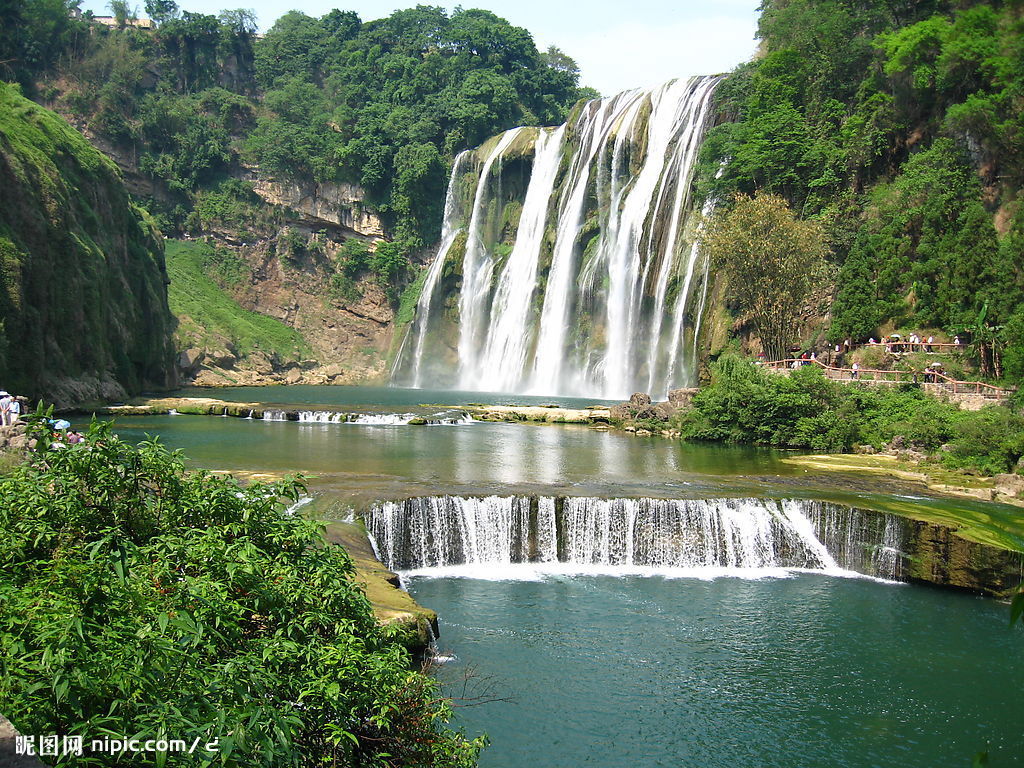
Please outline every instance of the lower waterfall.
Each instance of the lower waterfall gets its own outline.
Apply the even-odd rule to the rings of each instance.
[[[892,580],[904,578],[902,550],[905,520],[894,516],[814,501],[741,498],[686,500],[507,496],[469,497],[435,496],[380,503],[363,515],[383,563],[391,569],[402,570],[468,565],[496,567],[528,563],[583,570],[599,567],[627,570],[676,569],[695,571],[802,569],[836,573],[845,571]]]

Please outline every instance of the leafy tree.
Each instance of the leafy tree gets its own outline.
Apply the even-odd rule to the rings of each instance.
[[[148,16],[160,26],[167,21],[176,18],[179,14],[179,8],[177,3],[173,0],[146,0],[145,5],[145,9]]]
[[[84,444],[58,449],[41,423],[34,433],[40,444],[31,461],[0,481],[0,638],[0,707],[23,731],[75,735],[120,734],[142,739],[220,740],[217,753],[170,754],[156,763],[170,766],[261,765],[470,766],[482,742],[469,742],[443,725],[451,712],[428,677],[411,669],[398,632],[379,626],[354,575],[352,561],[341,548],[325,545],[318,525],[285,513],[281,499],[295,500],[302,488],[295,480],[243,486],[231,479],[185,470],[183,458],[150,440],[134,448],[116,438],[109,424],[93,423]],[[59,764],[110,765],[113,757],[86,752],[82,758],[61,760]]]
[[[783,359],[791,341],[795,338],[803,312],[814,291],[826,280],[825,257],[826,249],[820,224],[797,219],[781,197],[759,192],[755,197],[738,196],[730,208],[722,208],[713,215],[702,238],[703,246],[721,273],[728,275],[730,296],[735,300],[740,311],[749,316],[766,354],[770,359]]]

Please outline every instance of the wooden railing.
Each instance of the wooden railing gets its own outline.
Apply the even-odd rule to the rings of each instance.
[[[949,342],[937,342],[929,343],[922,341],[912,343],[908,341],[890,342],[880,341],[882,342],[866,343],[861,346],[868,347],[885,347],[889,351],[895,353],[932,352],[963,350],[967,348],[966,344]]]
[[[983,382],[958,381],[936,370],[927,370],[919,372],[909,371],[837,367],[827,365],[816,359],[796,358],[788,358],[783,360],[763,362],[758,364],[773,370],[786,371],[808,365],[818,365],[829,379],[841,381],[899,384],[904,383],[934,385],[953,394],[971,394],[998,400],[1007,398],[1011,391]]]

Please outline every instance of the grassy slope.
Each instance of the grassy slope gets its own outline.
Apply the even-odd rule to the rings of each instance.
[[[167,271],[170,278],[169,299],[171,310],[180,320],[176,334],[179,345],[216,348],[229,341],[242,356],[258,350],[268,355],[275,353],[290,358],[308,353],[308,346],[300,333],[276,319],[244,309],[209,277],[204,269],[205,244],[200,242],[168,240],[166,244]]]

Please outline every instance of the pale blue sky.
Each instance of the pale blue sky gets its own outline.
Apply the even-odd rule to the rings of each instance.
[[[678,76],[723,72],[752,57],[755,47],[754,37],[759,0],[596,0],[577,4],[545,0],[467,0],[453,4],[420,0],[422,4],[485,8],[530,31],[541,50],[553,43],[574,58],[581,68],[583,84],[593,86],[606,95],[637,86],[652,86]],[[177,0],[182,9],[213,14],[224,8],[253,8],[264,30],[288,10],[296,9],[317,17],[336,7],[356,11],[364,21],[389,15],[395,9],[415,6],[418,1],[392,2],[381,0]],[[108,14],[107,0],[83,0],[82,7],[98,14]],[[145,0],[133,0],[142,10]]]

